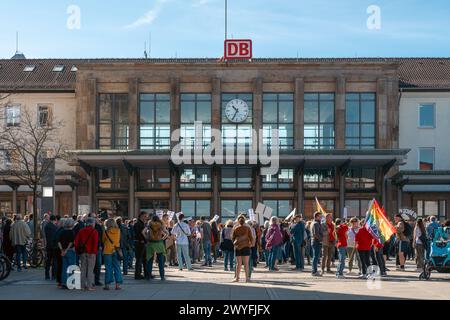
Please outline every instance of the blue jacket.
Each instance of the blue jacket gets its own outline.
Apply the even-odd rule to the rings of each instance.
[[[290,229],[290,233],[293,241],[295,244],[302,244],[304,240],[305,226],[303,222],[300,222],[294,225],[291,225]]]

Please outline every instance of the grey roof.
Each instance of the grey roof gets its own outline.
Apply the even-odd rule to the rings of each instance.
[[[0,90],[75,90],[76,72],[71,71],[72,67],[84,64],[113,64],[118,63],[163,64],[223,64],[218,59],[204,58],[183,58],[173,59],[169,58],[155,59],[134,58],[126,59],[103,58],[99,59],[0,59]],[[404,89],[450,90],[450,58],[299,58],[258,58],[251,61],[230,62],[234,64],[255,64],[274,63],[278,64],[331,63],[399,63],[398,75],[400,80],[400,87]],[[36,65],[34,72],[23,72],[25,65]],[[54,65],[65,65],[63,72],[52,72]]]

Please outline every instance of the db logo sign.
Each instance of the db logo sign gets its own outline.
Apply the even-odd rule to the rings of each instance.
[[[242,59],[248,59],[248,60],[252,59],[252,41],[250,40],[238,40],[235,39],[231,40],[225,40],[225,51],[224,56],[225,60]]]

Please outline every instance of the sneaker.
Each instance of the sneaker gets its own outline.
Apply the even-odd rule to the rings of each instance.
[[[320,272],[316,272],[311,274],[313,275],[311,276],[318,277],[322,277],[322,274]]]
[[[339,279],[345,279],[345,276],[343,275],[336,275],[336,278]]]
[[[235,278],[232,280],[232,283],[236,283],[239,282],[239,279]]]
[[[228,268],[224,268],[224,271],[229,271],[229,269]]]
[[[367,277],[367,275],[361,274],[357,277],[360,279],[366,279]]]

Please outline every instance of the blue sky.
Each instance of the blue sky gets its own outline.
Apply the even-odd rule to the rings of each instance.
[[[20,49],[29,58],[143,57],[144,43],[152,32],[152,57],[221,57],[223,53],[224,25],[224,0],[70,0],[28,0],[24,6],[23,1],[1,0],[0,9],[3,13],[0,35],[0,58],[10,58],[15,50],[15,31],[20,31]],[[446,0],[229,0],[229,37],[254,39],[254,57],[347,57],[450,56],[450,1]],[[367,8],[371,5],[378,5],[381,11],[381,30],[369,30],[366,24],[368,17]],[[80,9],[81,28],[73,30],[67,28],[68,15],[67,10],[70,5],[77,5]]]

